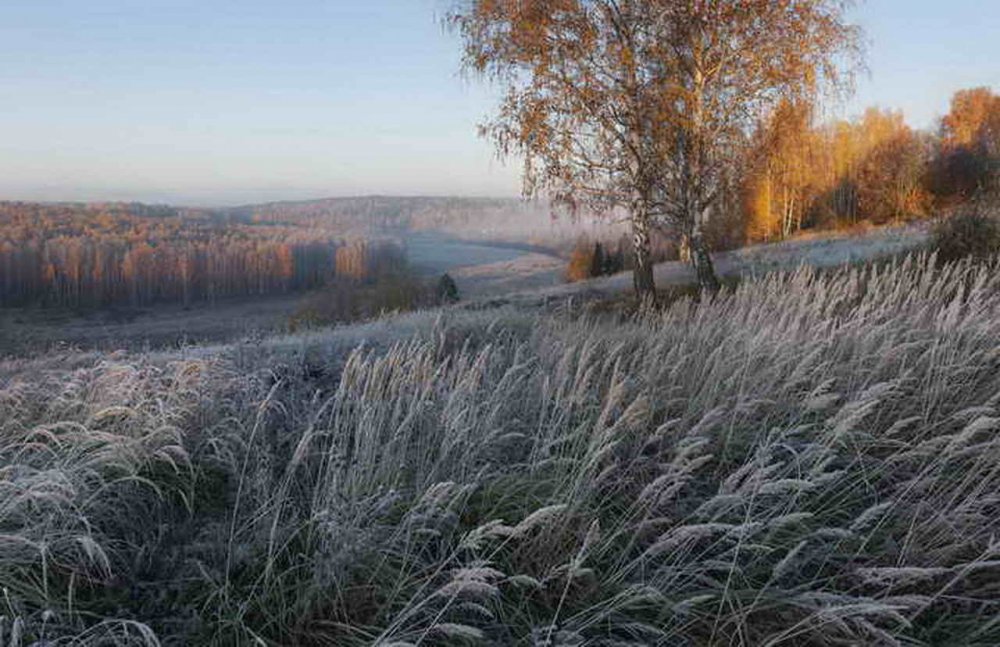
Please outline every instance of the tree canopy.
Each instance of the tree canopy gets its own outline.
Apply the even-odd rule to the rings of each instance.
[[[506,92],[496,116],[481,128],[503,154],[521,154],[525,160],[524,190],[528,195],[545,192],[561,204],[604,211],[624,207],[632,223],[636,259],[635,288],[642,295],[653,294],[652,268],[648,261],[649,228],[657,225],[690,242],[700,282],[707,289],[717,286],[701,227],[719,201],[749,133],[760,116],[783,99],[810,100],[823,88],[843,85],[858,50],[858,30],[844,21],[845,2],[834,0],[468,0],[455,9],[450,20],[464,38],[466,67],[504,85]]]

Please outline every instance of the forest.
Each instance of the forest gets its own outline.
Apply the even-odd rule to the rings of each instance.
[[[783,103],[755,133],[748,168],[742,182],[747,236],[752,242],[786,237],[804,228],[829,228],[867,221],[874,224],[893,223],[926,216],[966,200],[983,190],[1000,162],[1000,97],[987,87],[956,92],[951,101],[951,108],[935,133],[916,132],[906,124],[903,112],[870,108],[857,120],[815,125],[809,106]]]
[[[337,276],[362,281],[402,262],[403,253],[399,245],[389,240],[337,235],[337,229],[274,223],[253,223],[228,214],[136,204],[39,204],[8,202],[0,204],[0,306],[37,304],[42,306],[93,307],[116,305],[141,306],[161,302],[177,302],[186,305],[229,297],[276,294],[321,287]]]

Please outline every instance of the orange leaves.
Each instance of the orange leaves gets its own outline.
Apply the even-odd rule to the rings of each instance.
[[[883,222],[924,215],[929,207],[930,196],[924,182],[929,151],[920,137],[905,124],[901,113],[872,108],[857,122],[841,122],[813,128],[807,107],[782,104],[756,138],[753,163],[744,183],[749,236],[756,241],[788,236],[803,226],[853,224],[861,219]]]
[[[838,82],[838,63],[854,50],[857,33],[843,19],[842,3],[837,0],[472,0],[471,7],[452,17],[464,40],[467,66],[501,81],[507,88],[505,101],[486,131],[501,152],[525,155],[525,191],[546,191],[558,201],[605,212],[619,206],[628,210],[635,225],[646,229],[655,218],[675,235],[701,241],[700,227],[708,214],[729,196],[748,130],[778,99],[813,98],[822,79]]]
[[[988,143],[988,139],[1000,137],[1000,95],[995,95],[990,88],[981,87],[957,92],[952,99],[950,112],[942,120],[942,133],[946,146],[970,146]]]
[[[335,233],[313,221],[306,226],[279,224],[280,214],[274,213],[255,219],[228,213],[182,213],[173,209],[140,205],[30,205],[19,203],[0,203],[0,305],[38,304],[64,306],[144,305],[157,302],[194,302],[224,297],[278,293],[320,287],[333,276],[338,237],[347,233],[346,228]],[[368,252],[361,275],[373,268],[384,266],[390,254],[381,254]]]
[[[463,37],[465,43],[466,65],[480,73],[503,75],[512,66],[524,66],[528,68],[547,68],[568,54],[566,48],[583,46],[591,41],[595,32],[585,18],[582,3],[575,0],[474,0],[468,9],[452,12],[448,21]]]
[[[985,189],[997,181],[997,175],[1000,168],[1000,96],[993,93],[990,88],[981,87],[957,92],[952,99],[950,113],[942,119],[941,128],[942,145],[934,170],[934,182],[936,191],[946,199],[965,198]]]

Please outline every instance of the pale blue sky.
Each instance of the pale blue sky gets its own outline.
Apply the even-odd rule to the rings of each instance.
[[[409,194],[517,195],[518,165],[496,162],[488,143],[476,138],[475,126],[493,107],[491,89],[458,76],[459,45],[439,24],[449,0],[1,0],[0,23],[0,199],[131,199],[192,204],[215,204],[370,193]],[[871,74],[860,79],[858,96],[838,111],[849,115],[872,103],[904,109],[912,125],[927,127],[944,111],[953,90],[979,84],[1000,89],[1000,1],[985,0],[868,0],[854,14],[871,38],[868,61]]]

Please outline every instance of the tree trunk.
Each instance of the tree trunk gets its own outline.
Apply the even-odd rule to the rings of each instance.
[[[709,208],[700,211],[696,208],[691,209],[688,214],[690,226],[689,241],[691,252],[691,261],[696,274],[696,279],[701,290],[714,294],[719,291],[720,286],[703,233],[703,224],[707,220]]]
[[[704,291],[714,294],[718,292],[721,286],[715,272],[713,263],[709,252],[707,246],[701,233],[697,231],[690,236],[691,258],[699,287]]]
[[[633,244],[635,259],[633,274],[634,289],[638,298],[643,301],[650,300],[655,300],[656,296],[651,258],[649,224],[647,214],[637,212],[632,214],[632,222]]]

